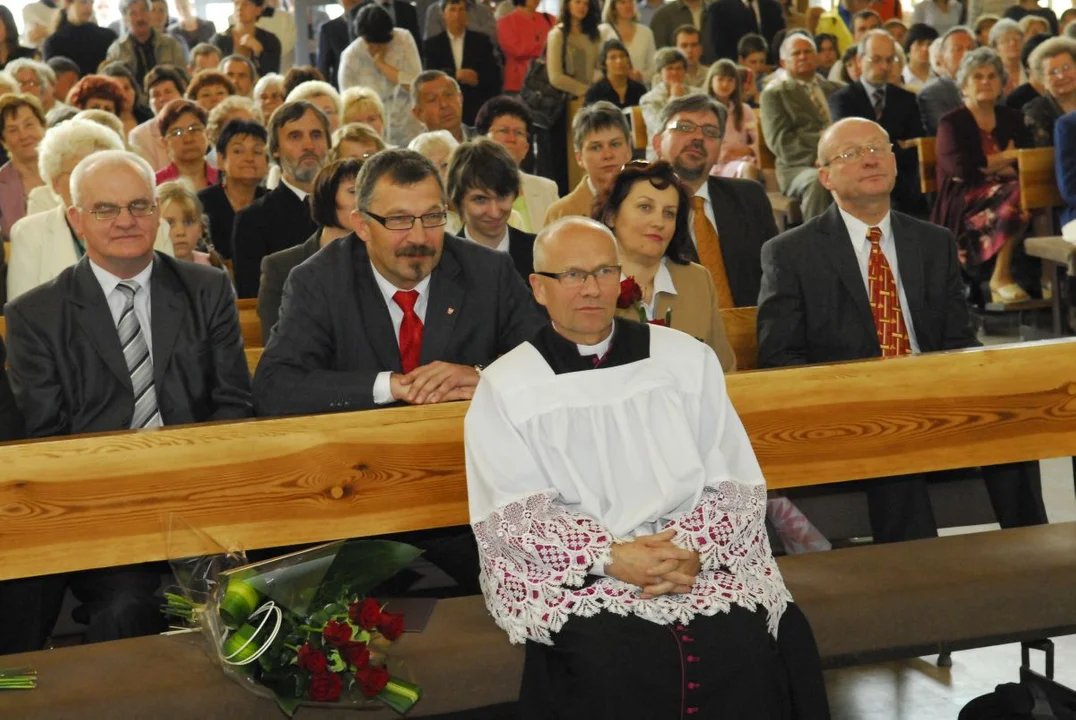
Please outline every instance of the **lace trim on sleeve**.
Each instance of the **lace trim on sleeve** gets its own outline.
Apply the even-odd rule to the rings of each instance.
[[[710,616],[738,605],[752,611],[761,607],[767,611],[769,631],[775,636],[779,620],[790,598],[771,553],[765,529],[766,490],[729,482],[705,490],[696,509],[665,526],[677,528],[676,543],[700,552],[704,565],[690,594],[667,595],[647,600],[640,599],[638,588],[610,577],[581,588],[590,566],[609,563],[611,546],[618,540],[591,517],[569,511],[549,493],[535,494],[506,505],[473,525],[480,553],[482,590],[492,616],[514,644],[529,640],[549,644],[571,615],[589,617],[603,610],[625,615],[631,613],[658,624],[687,623],[697,614]]]

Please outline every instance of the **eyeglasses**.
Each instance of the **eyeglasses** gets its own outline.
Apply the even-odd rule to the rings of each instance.
[[[882,158],[892,154],[892,146],[889,144],[867,144],[854,147],[849,149],[830,158],[830,160],[823,164],[824,168],[839,160],[845,162],[851,162],[856,161],[862,158],[866,155],[877,158]]]
[[[187,134],[194,136],[203,134],[205,131],[205,127],[198,124],[192,124],[185,128],[177,127],[167,131],[166,136],[170,138],[180,138]]]
[[[690,121],[680,119],[674,121],[667,125],[667,129],[671,129],[684,134],[692,134],[699,130],[705,138],[716,140],[720,140],[722,136],[721,128],[716,125],[699,125]]]
[[[423,228],[434,228],[444,226],[447,222],[447,212],[443,211],[429,213],[419,216],[401,215],[386,217],[378,215],[367,210],[361,211],[384,226],[387,230],[408,230],[412,229],[416,220],[420,220]]]
[[[26,90],[35,88],[40,87],[41,83],[34,79],[24,81],[20,81],[20,85],[21,89]]]
[[[564,289],[581,289],[592,276],[599,285],[606,286],[619,282],[621,274],[621,265],[612,265],[602,266],[590,271],[574,268],[559,273],[543,272],[536,271],[535,274],[557,280]]]
[[[1069,64],[1066,64],[1060,67],[1055,68],[1049,71],[1048,75],[1053,78],[1058,78],[1068,74],[1073,70],[1073,65]]]
[[[152,216],[158,210],[155,202],[144,199],[136,200],[125,206],[104,203],[96,205],[90,209],[79,208],[90,213],[99,221],[105,221],[117,219],[125,208],[132,217],[139,218]]]
[[[872,64],[891,64],[897,61],[897,55],[885,56],[872,55],[865,58]]]
[[[526,139],[528,135],[527,131],[519,129],[506,127],[498,127],[500,128],[491,129],[492,134],[505,138],[510,137]]]

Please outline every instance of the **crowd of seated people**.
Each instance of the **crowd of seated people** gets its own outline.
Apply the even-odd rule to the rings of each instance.
[[[969,347],[975,339],[938,327],[967,321],[961,283],[971,282],[973,300],[1015,303],[1056,290],[1020,268],[1030,218],[1022,212],[1013,149],[1054,146],[1068,221],[1076,212],[1076,12],[1056,16],[1028,0],[1007,11],[929,0],[901,9],[898,0],[841,0],[808,31],[777,0],[563,1],[558,17],[538,11],[538,1],[343,2],[342,14],[316,29],[317,58],[294,56],[294,18],[266,0],[237,0],[226,27],[196,16],[191,1],[122,0],[115,29],[85,0],[64,0],[19,31],[9,10],[0,6],[0,231],[7,248],[0,268],[12,386],[27,438],[247,417],[337,411],[470,399],[484,366],[525,340],[546,320],[527,285],[536,267],[536,236],[562,217],[588,217],[613,233],[620,272],[640,287],[638,306],[618,312],[625,319],[667,323],[711,347],[725,373],[738,369],[720,311],[760,306],[760,363],[775,366]],[[157,618],[142,614],[157,582],[140,567],[113,572],[0,584],[0,609],[22,603],[37,609],[15,633],[0,612],[0,653],[41,646],[66,588],[92,607],[90,640],[153,632]],[[903,342],[873,332],[825,344],[847,311],[870,323],[866,278],[879,253],[885,256],[902,300]],[[1002,520],[1008,525],[1042,522],[1036,472],[1018,466],[990,475],[993,496],[1017,486],[1025,504]],[[473,590],[472,551],[457,527],[431,538],[428,557]],[[918,487],[908,516],[875,512],[879,539],[922,537],[933,532]],[[240,338],[234,299],[256,299],[265,353],[251,378]],[[798,205],[800,247],[779,236],[770,194],[784,194]],[[937,197],[921,194],[916,138],[936,137]],[[843,238],[844,299],[815,269],[833,237]],[[938,244],[925,277],[894,253],[920,234]],[[125,361],[121,340],[166,369],[157,389]],[[183,312],[147,312],[160,290]],[[556,98],[553,109],[527,102],[536,89]],[[870,502],[880,507],[897,493],[882,483]],[[65,406],[71,397],[91,398],[96,408]],[[146,340],[176,336],[175,347]],[[867,181],[855,172],[880,167]],[[128,623],[115,613],[133,607]]]

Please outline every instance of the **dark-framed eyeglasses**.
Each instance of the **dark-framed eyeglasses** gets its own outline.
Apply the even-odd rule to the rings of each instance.
[[[157,204],[153,201],[145,199],[138,199],[126,205],[121,205],[102,203],[88,209],[84,208],[79,208],[93,215],[96,220],[101,221],[115,220],[125,208],[133,218],[142,218],[152,216],[157,210]]]
[[[167,137],[172,138],[180,138],[187,134],[194,136],[203,134],[206,128],[199,124],[191,124],[185,128],[181,127],[176,127],[169,130],[166,134]]]
[[[558,273],[535,271],[535,274],[557,280],[564,289],[577,289],[582,288],[590,277],[594,277],[595,281],[602,286],[608,286],[615,283],[619,283],[621,274],[621,268],[620,264],[602,266],[589,271],[577,268],[572,268]]]
[[[386,217],[378,215],[368,210],[361,210],[365,214],[375,220],[389,230],[408,230],[412,229],[416,220],[420,220],[423,228],[434,228],[444,226],[447,222],[448,212],[442,211],[427,213],[420,216],[406,215],[398,215]]]
[[[684,134],[692,134],[699,130],[706,139],[716,140],[720,140],[722,136],[721,128],[717,125],[708,124],[702,125],[683,119],[679,119],[669,123],[666,128],[671,129]]]

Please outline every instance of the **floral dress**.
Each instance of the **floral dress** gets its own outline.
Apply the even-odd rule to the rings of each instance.
[[[965,194],[965,209],[963,230],[957,238],[960,261],[964,266],[978,266],[994,257],[1006,243],[1020,238],[1028,221],[1028,216],[1021,211],[1019,181],[1015,178],[1003,178],[996,175],[988,175],[983,183],[969,188]],[[991,131],[980,130],[980,140],[984,154],[988,157],[1001,151]]]

